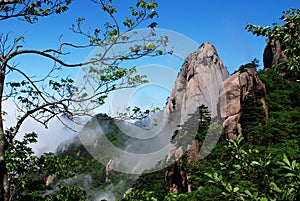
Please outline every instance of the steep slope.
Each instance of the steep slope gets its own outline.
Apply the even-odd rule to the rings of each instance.
[[[165,172],[165,179],[167,191],[172,192],[182,192],[191,191],[192,187],[189,180],[190,173],[185,170],[183,163],[183,157],[186,151],[186,157],[188,161],[197,161],[205,156],[202,151],[205,146],[208,139],[208,146],[215,146],[221,133],[215,133],[212,130],[217,127],[211,122],[209,128],[199,126],[202,121],[200,117],[204,112],[199,110],[201,104],[206,105],[212,119],[216,119],[222,124],[226,137],[230,139],[236,139],[237,135],[242,134],[242,127],[246,126],[245,121],[250,115],[253,120],[253,124],[260,125],[268,116],[268,109],[266,101],[266,89],[264,84],[258,77],[253,63],[247,64],[240,67],[239,71],[228,77],[226,70],[213,45],[205,43],[194,53],[189,56],[182,67],[177,79],[165,111],[168,124],[174,128],[178,125],[186,124],[184,132],[180,131],[180,127],[173,132],[185,135],[185,143],[181,142],[170,151],[166,162],[174,165]],[[260,115],[258,116],[255,110],[261,106],[262,110],[259,109]],[[213,136],[209,140],[210,133]],[[208,151],[209,153],[213,148]]]
[[[124,130],[128,131],[133,137],[129,139],[124,150],[119,157],[114,157],[108,167],[116,170],[120,167],[124,167],[121,171],[137,174],[142,172],[146,169],[152,168],[158,162],[164,159],[173,145],[170,142],[171,137],[179,126],[186,121],[190,114],[194,113],[200,105],[207,105],[213,116],[217,116],[217,104],[220,85],[228,76],[226,69],[218,55],[214,45],[207,43],[203,43],[196,52],[187,57],[179,73],[164,111],[161,115],[153,118],[158,119],[159,125],[155,127],[147,133],[135,125],[131,125],[120,122],[118,126]],[[197,135],[197,127],[191,130],[192,135]],[[193,154],[198,158],[198,146],[195,144],[197,148],[193,148],[197,153]],[[175,150],[171,150],[168,158],[173,158],[172,154]],[[141,137],[142,133],[146,133],[145,138]]]
[[[222,87],[221,85],[228,76],[228,73],[222,61],[218,55],[215,47],[209,43],[203,43],[197,51],[188,56],[181,69],[175,82],[175,84],[165,109],[164,113],[168,130],[174,133],[179,132],[178,125],[182,125],[189,119],[190,115],[195,113],[201,105],[207,106],[208,110],[211,114],[211,117],[216,117],[218,114],[218,110],[219,92]],[[186,191],[188,188],[188,173],[181,168],[182,161],[181,158],[186,150],[187,152],[187,158],[194,161],[199,159],[199,142],[195,138],[198,131],[199,118],[196,117],[191,124],[192,125],[189,129],[187,138],[191,139],[190,143],[175,146],[170,151],[166,163],[175,165],[171,168],[168,168],[165,174],[165,179],[167,191],[174,192]]]

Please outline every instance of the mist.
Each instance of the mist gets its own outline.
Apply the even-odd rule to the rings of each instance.
[[[21,127],[19,132],[15,138],[17,140],[22,140],[25,133],[36,132],[38,135],[37,143],[29,145],[37,156],[39,156],[47,152],[54,152],[60,144],[64,143],[69,141],[77,135],[76,133],[62,124],[59,120],[55,119],[51,120],[48,124],[46,129],[44,125],[37,122],[31,118],[27,118],[23,123]],[[6,100],[3,105],[4,111],[8,114],[5,115],[4,128],[8,128],[16,125],[17,119],[21,113],[17,111],[14,101]],[[65,119],[64,118],[66,124],[71,127],[73,127],[73,123]]]

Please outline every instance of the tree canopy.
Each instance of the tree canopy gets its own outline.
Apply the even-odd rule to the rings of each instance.
[[[255,200],[259,201],[276,200],[300,200],[300,182],[299,145],[300,121],[299,98],[300,84],[298,79],[299,73],[299,26],[299,9],[292,9],[285,12],[282,18],[284,25],[276,23],[271,26],[266,27],[247,25],[246,29],[254,34],[267,37],[267,43],[279,40],[287,57],[285,61],[270,68],[258,71],[256,76],[265,84],[268,115],[265,119],[264,110],[261,103],[250,98],[242,103],[241,114],[242,135],[238,135],[236,140],[228,139],[224,136],[205,159],[183,163],[181,169],[186,169],[188,174],[192,192],[185,192],[173,193],[161,190],[161,186],[167,185],[162,180],[164,171],[141,175],[134,189],[123,200],[236,200]],[[256,59],[250,63],[241,66],[238,71],[243,73],[246,68],[255,68],[259,65]],[[202,133],[207,125],[199,123],[198,139],[201,140]],[[187,121],[183,127],[186,131],[194,125]],[[176,142],[182,133],[178,131],[173,136]]]
[[[0,33],[0,62],[1,66],[0,75],[0,190],[0,200],[27,199],[32,200],[30,196],[32,192],[28,191],[28,178],[35,172],[40,175],[45,164],[35,157],[27,144],[36,142],[37,133],[26,134],[22,142],[15,139],[26,119],[30,118],[43,125],[47,128],[48,123],[55,118],[67,127],[63,119],[75,120],[77,116],[87,115],[87,110],[91,110],[102,104],[108,93],[119,88],[131,87],[146,81],[144,76],[136,75],[136,68],[122,68],[121,63],[125,60],[134,60],[146,56],[164,55],[164,47],[167,42],[167,38],[156,39],[153,28],[157,25],[152,20],[158,16],[156,9],[158,5],[154,0],[149,1],[137,0],[135,4],[129,6],[131,11],[123,20],[116,17],[117,9],[112,0],[91,0],[100,8],[100,12],[107,14],[108,20],[103,22],[103,26],[96,28],[92,31],[84,28],[85,18],[78,18],[71,27],[71,31],[86,38],[85,44],[78,44],[67,42],[60,42],[57,48],[40,50],[34,49],[24,49],[21,43],[25,40],[24,36],[15,37],[8,33]],[[55,14],[60,14],[68,11],[71,0],[45,0],[41,1],[29,0],[5,0],[0,2],[0,22],[6,20],[24,20],[30,23],[37,23],[39,18]],[[16,61],[21,56],[28,56],[32,54],[41,56],[53,62],[53,66],[43,66],[44,76],[40,77],[26,73]],[[68,53],[64,49],[81,49],[90,47],[102,47],[104,50],[102,54],[97,55],[89,61],[77,63],[69,63],[64,61],[63,57]],[[60,73],[65,68],[83,67],[88,76],[82,87],[76,86],[73,79]],[[8,100],[14,102],[19,113],[16,124],[4,128],[5,115],[6,113],[3,102]],[[149,35],[143,37],[134,35],[133,31],[145,21],[149,21]],[[112,56],[108,54],[115,45],[128,44],[128,49]],[[91,79],[99,86],[90,94],[85,93],[85,88],[89,84]],[[53,171],[57,174],[61,166],[52,166]],[[62,187],[61,192],[67,193],[71,190]],[[15,79],[14,74],[18,74],[22,79]],[[70,189],[75,192],[80,189]],[[21,161],[22,166],[16,165]],[[93,105],[87,109],[86,105]],[[53,156],[46,156],[47,160]],[[69,175],[63,173],[65,178]],[[60,162],[67,165],[66,161]],[[74,194],[70,193],[71,199]],[[61,200],[56,196],[56,200]],[[64,196],[65,200],[69,198]],[[85,194],[77,193],[84,196]]]
[[[272,26],[267,26],[265,27],[248,24],[245,29],[257,36],[262,36],[267,38],[267,44],[275,41],[279,41],[282,45],[282,49],[287,58],[285,61],[281,62],[274,67],[277,71],[281,72],[286,73],[290,76],[295,77],[299,80],[300,68],[300,54],[299,56],[300,48],[300,26],[299,28],[300,20],[300,9],[289,9],[291,10],[284,11],[282,17],[279,19],[283,22],[282,24],[278,23],[273,23]]]

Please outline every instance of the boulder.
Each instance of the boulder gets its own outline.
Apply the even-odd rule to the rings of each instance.
[[[284,61],[288,58],[287,57],[284,53],[283,50],[281,43],[277,40],[276,41],[272,40],[274,41],[269,42],[266,46],[264,50],[263,57],[264,68],[267,69],[267,68],[271,68],[272,66]]]
[[[223,82],[223,87],[220,92],[220,100],[219,105],[220,109],[220,116],[225,119],[223,123],[223,127],[225,131],[227,138],[232,139],[236,139],[237,135],[242,134],[242,127],[240,122],[240,118],[242,113],[242,106],[244,102],[248,97],[252,96],[256,100],[260,101],[263,106],[267,117],[267,106],[265,98],[266,96],[266,91],[265,86],[262,82],[256,75],[256,69],[252,68],[246,68],[237,72]]]

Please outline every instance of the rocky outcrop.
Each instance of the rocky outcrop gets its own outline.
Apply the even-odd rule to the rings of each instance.
[[[265,98],[266,96],[266,92],[265,85],[257,78],[256,73],[256,68],[246,68],[237,72],[223,82],[223,87],[220,92],[220,101],[219,105],[220,109],[220,114],[222,118],[225,118],[225,121],[223,122],[223,126],[225,133],[229,139],[235,139],[238,134],[242,134],[242,127],[240,122],[240,118],[242,113],[242,106],[246,99],[251,96],[256,100],[261,102],[263,106],[267,117],[267,106]]]
[[[179,73],[166,107],[165,113],[169,121],[179,123],[183,123],[187,119],[187,115],[192,113],[202,104],[207,105],[213,116],[217,116],[217,106],[220,84],[228,77],[228,73],[223,63],[219,57],[215,48],[212,44],[204,42],[196,52],[187,57]]]
[[[285,45],[283,41],[282,42],[283,39],[279,40],[270,40],[266,46],[264,50],[263,56],[263,60],[264,66],[265,69],[270,68],[274,65],[278,64],[287,60],[292,55],[287,55],[284,53],[285,47]],[[297,31],[295,23],[288,23],[283,26],[288,29],[289,29],[289,33],[285,33],[290,35],[288,36],[290,37],[298,37],[299,40],[300,38],[300,36]]]
[[[272,66],[284,61],[287,60],[287,56],[284,54],[282,45],[281,44],[278,40],[274,41],[269,42],[265,48],[264,50],[263,57],[264,68],[271,68]]]
[[[175,193],[182,192],[186,192],[187,190],[187,174],[184,168],[182,168],[182,157],[184,153],[182,146],[178,147],[180,148],[175,147],[171,149],[166,161],[168,164],[172,164],[166,169],[165,176],[166,190],[169,192]]]
[[[47,176],[45,180],[45,185],[47,186],[51,185],[56,178],[57,176],[54,174]]]
[[[228,77],[228,73],[223,63],[219,57],[215,48],[212,44],[204,42],[196,52],[187,57],[176,79],[175,84],[168,101],[164,114],[168,126],[171,131],[179,125],[183,125],[188,118],[189,114],[194,113],[201,104],[205,105],[211,113],[212,118],[213,117],[217,116],[218,112],[217,106],[219,98],[219,91],[224,80]],[[176,192],[189,191],[188,173],[181,167],[181,158],[184,153],[183,149],[187,151],[187,156],[189,161],[198,160],[199,158],[199,142],[196,140],[192,140],[186,147],[174,147],[169,153],[167,159],[167,163],[173,163],[172,167],[167,170],[165,174],[165,179],[167,191],[172,192]],[[199,126],[195,126],[195,130],[191,129],[189,135],[195,135]]]
[[[194,53],[189,56],[183,65],[175,83],[174,87],[168,102],[165,112],[170,125],[174,128],[178,125],[182,125],[187,119],[188,115],[192,113],[202,104],[206,105],[211,112],[212,118],[217,116],[224,120],[222,124],[228,139],[236,139],[237,135],[242,134],[241,118],[244,104],[250,100],[255,102],[258,101],[262,103],[267,118],[266,90],[265,86],[257,76],[255,68],[243,68],[229,77],[226,70],[213,45],[205,43]],[[176,192],[191,191],[191,186],[189,180],[189,173],[182,167],[182,157],[186,150],[188,161],[194,161],[199,160],[199,155],[200,145],[198,140],[191,138],[191,144],[175,147],[171,150],[167,158],[167,163],[172,164],[165,174],[165,179],[167,191],[172,192]],[[198,126],[194,126],[196,130]]]

